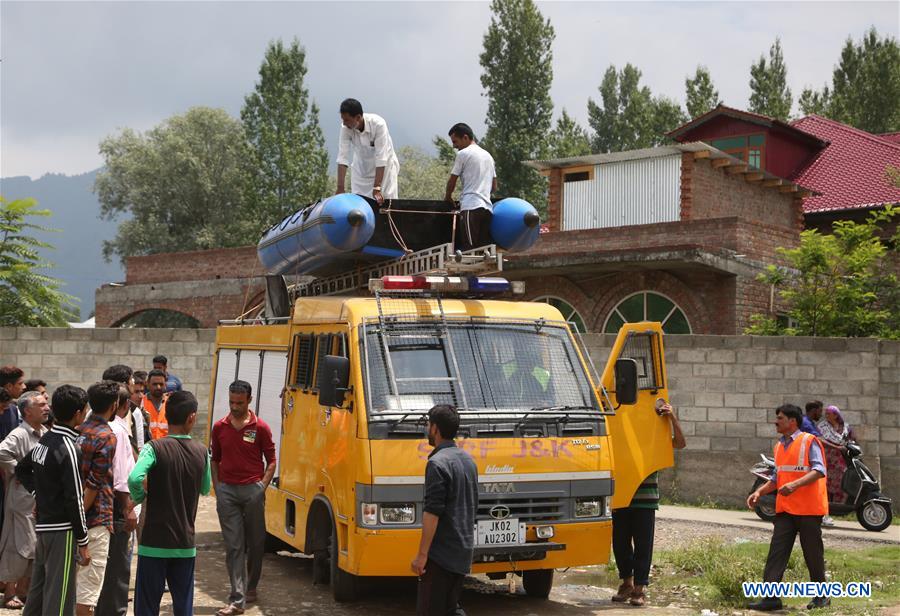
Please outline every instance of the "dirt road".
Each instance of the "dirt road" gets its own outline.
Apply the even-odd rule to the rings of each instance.
[[[379,579],[369,583],[361,600],[353,604],[338,604],[333,601],[329,587],[312,585],[312,560],[299,554],[266,554],[260,591],[260,601],[246,611],[247,616],[288,614],[295,615],[329,614],[358,616],[363,611],[367,616],[414,614],[416,583],[411,579]],[[605,566],[574,569],[558,574],[549,601],[534,600],[525,596],[520,583],[512,594],[506,581],[491,581],[482,576],[468,578],[462,604],[470,615],[514,614],[519,615],[583,615],[594,614],[615,615],[634,614],[633,609],[613,605],[609,600],[617,583],[615,574]],[[224,548],[216,516],[214,497],[202,497],[197,526],[198,552],[195,589],[195,614],[210,615],[223,606],[228,594],[228,579],[224,564]],[[655,544],[657,549],[671,548],[702,536],[718,536],[727,541],[768,541],[771,531],[763,525],[748,524],[745,520],[730,521],[728,515],[720,516],[723,522],[713,523],[709,520],[685,519],[684,512],[665,511],[658,518]],[[697,610],[671,605],[653,605],[652,584],[650,590],[650,606],[642,611],[670,614],[696,614]],[[844,548],[853,547],[852,537],[834,537]],[[869,538],[862,532],[858,546],[873,545],[863,540]],[[163,604],[163,613],[170,613],[167,594]],[[709,510],[703,510],[703,516],[715,515]]]

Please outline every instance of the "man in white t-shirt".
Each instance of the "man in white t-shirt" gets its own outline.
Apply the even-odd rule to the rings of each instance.
[[[453,147],[458,150],[453,168],[446,187],[445,200],[452,201],[452,195],[459,177],[463,180],[459,204],[461,213],[457,226],[456,243],[457,248],[464,251],[481,246],[491,244],[490,227],[493,206],[490,196],[497,188],[497,184],[494,160],[490,154],[476,143],[472,129],[467,124],[457,123],[450,129],[449,134]]]
[[[363,113],[362,103],[349,97],[341,103],[340,110],[342,125],[340,132],[338,157],[337,194],[345,193],[345,179],[348,166],[351,170],[351,192],[375,199],[379,205],[386,199],[396,199],[398,195],[398,184],[399,164],[385,120],[380,116],[370,113]]]

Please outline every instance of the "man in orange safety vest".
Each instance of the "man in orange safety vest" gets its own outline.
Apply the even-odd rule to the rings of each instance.
[[[786,404],[776,409],[775,428],[781,436],[774,448],[775,476],[751,494],[747,500],[748,507],[754,510],[761,496],[776,491],[776,513],[773,534],[763,576],[765,582],[781,582],[796,538],[799,533],[803,555],[813,582],[826,582],[821,525],[823,516],[829,514],[825,478],[826,472],[823,447],[816,436],[801,431],[802,411],[794,405]],[[765,597],[760,601],[750,604],[748,608],[763,611],[783,609],[780,597]],[[831,604],[827,596],[817,596],[808,604],[807,609],[821,608]]]

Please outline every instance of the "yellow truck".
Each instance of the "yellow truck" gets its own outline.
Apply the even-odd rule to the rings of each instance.
[[[473,571],[496,579],[515,573],[530,596],[548,597],[555,569],[608,562],[611,542],[611,508],[627,506],[639,483],[653,471],[673,465],[669,422],[654,411],[657,398],[668,399],[662,331],[658,323],[627,324],[620,331],[601,375],[597,374],[577,331],[549,304],[506,300],[511,284],[500,278],[429,276],[388,276],[370,281],[372,296],[299,297],[292,301],[288,316],[253,323],[244,321],[222,324],[217,331],[209,424],[228,413],[228,384],[239,378],[253,384],[254,409],[272,428],[278,455],[277,472],[265,498],[268,542],[313,555],[314,581],[330,583],[337,602],[356,598],[362,577],[411,575],[409,564],[416,553],[421,530],[425,462],[431,449],[427,442],[427,412],[434,404],[454,404],[462,420],[457,443],[477,461],[480,486]]]

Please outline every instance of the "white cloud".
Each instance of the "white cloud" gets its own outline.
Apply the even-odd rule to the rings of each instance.
[[[490,16],[488,3],[311,3],[104,3],[26,3],[0,2],[0,130],[2,175],[40,175],[48,171],[80,172],[98,166],[97,142],[120,127],[147,128],[194,105],[222,107],[237,117],[245,94],[252,89],[267,42],[297,36],[308,51],[308,86],[322,110],[323,125],[330,148],[337,135],[336,107],[345,96],[360,97],[367,109],[386,116],[396,144],[430,147],[431,137],[458,121],[467,121],[480,133],[487,104],[481,92],[478,56]],[[899,5],[894,2],[703,3],[585,2],[542,2],[539,7],[555,26],[553,98],[558,112],[564,107],[584,124],[588,97],[597,97],[597,87],[607,65],[631,62],[643,71],[645,83],[656,93],[683,100],[683,79],[699,62],[707,65],[725,102],[737,107],[747,104],[749,65],[781,35],[795,99],[805,84],[819,86],[828,81],[846,36],[857,38],[872,24],[882,33],[897,36]]]

